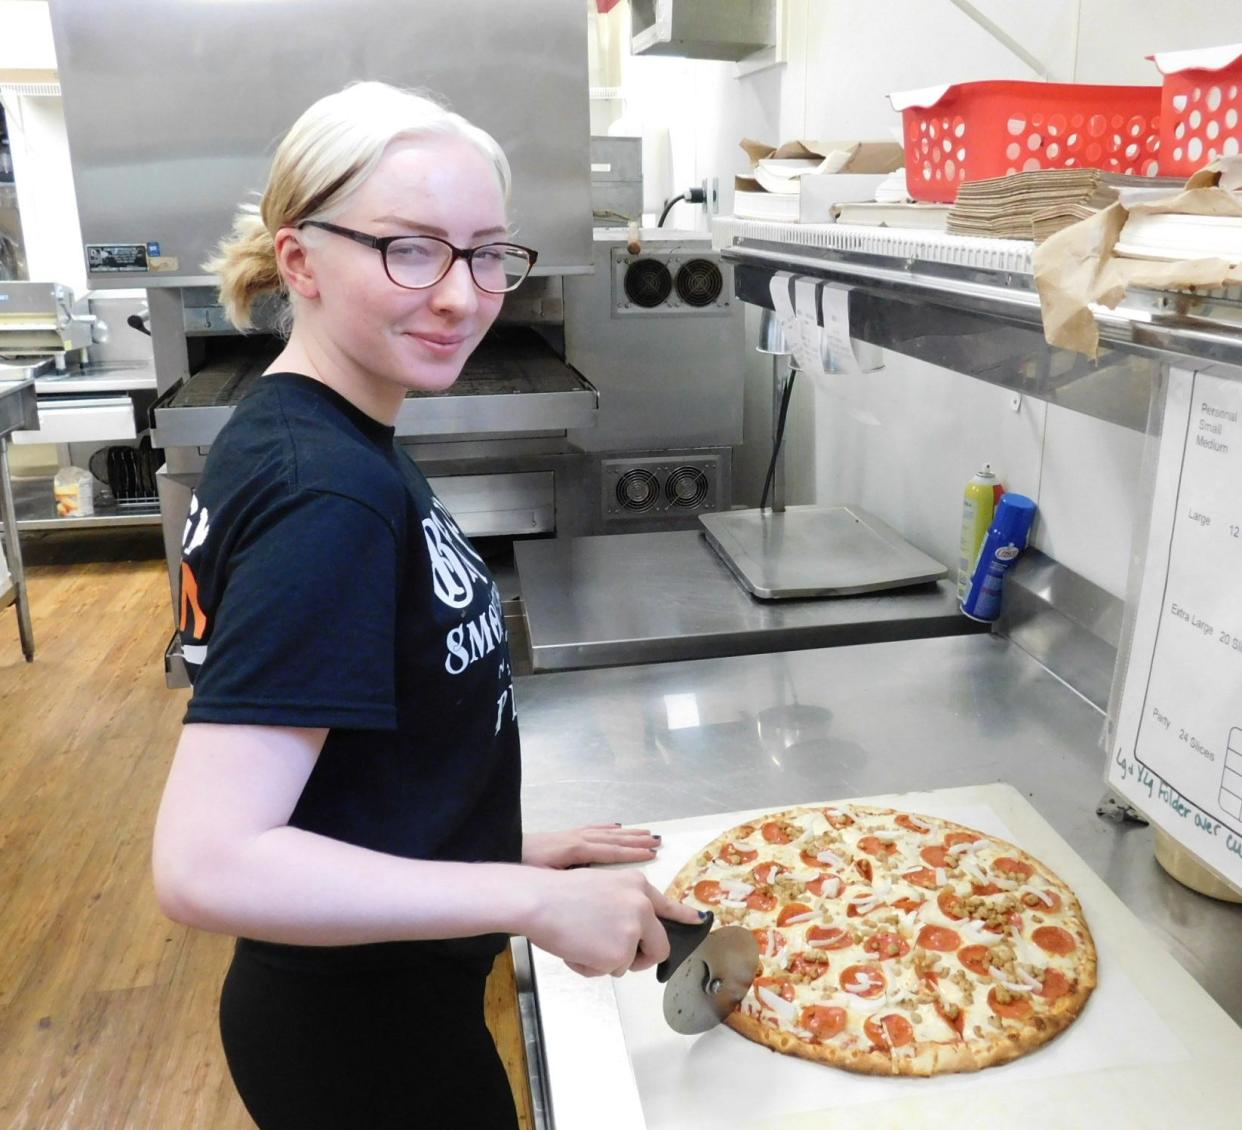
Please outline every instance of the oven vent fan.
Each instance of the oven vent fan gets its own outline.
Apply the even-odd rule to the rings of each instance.
[[[646,309],[650,309],[661,305],[669,298],[673,288],[673,280],[667,264],[652,258],[641,258],[629,265],[625,272],[623,284],[627,298],[635,305]]]
[[[660,493],[660,485],[658,477],[650,471],[640,468],[633,468],[618,477],[615,488],[615,496],[618,504],[623,510],[640,513],[651,510],[657,503]]]
[[[710,480],[701,468],[690,466],[679,466],[670,473],[665,483],[665,499],[669,506],[676,509],[698,509],[705,503],[710,491]]]
[[[676,273],[675,284],[678,295],[688,306],[699,308],[713,305],[720,298],[724,285],[721,270],[714,262],[703,258],[687,260]]]

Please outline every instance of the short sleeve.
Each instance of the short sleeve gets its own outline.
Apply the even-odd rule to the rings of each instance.
[[[376,511],[355,499],[324,492],[306,492],[284,505],[234,547],[224,572],[225,578],[185,721],[390,730],[396,727],[395,680],[395,633],[398,575],[397,537],[390,523]]]

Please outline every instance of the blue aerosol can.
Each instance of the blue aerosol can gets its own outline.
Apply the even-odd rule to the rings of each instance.
[[[995,621],[999,615],[1003,580],[1005,574],[1026,547],[1029,532],[1036,510],[1035,502],[1024,495],[1008,492],[1002,496],[996,508],[993,520],[976,559],[967,591],[961,605],[962,613],[973,619],[986,622]]]

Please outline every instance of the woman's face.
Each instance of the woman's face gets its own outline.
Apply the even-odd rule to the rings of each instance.
[[[454,384],[466,360],[498,316],[504,297],[477,289],[464,260],[458,260],[439,283],[420,291],[400,288],[387,277],[379,251],[332,233],[310,229],[308,258],[318,292],[311,331],[318,346],[349,383],[360,382],[366,396],[402,398],[406,390],[441,391]],[[426,234],[438,236],[461,248],[508,238],[507,217],[498,175],[490,160],[472,144],[454,136],[391,143],[371,177],[352,195],[331,222],[375,236]]]

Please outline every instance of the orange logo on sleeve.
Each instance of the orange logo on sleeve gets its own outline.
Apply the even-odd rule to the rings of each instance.
[[[205,638],[207,626],[207,617],[199,604],[197,581],[188,563],[182,560],[181,567],[180,620],[179,629],[185,631],[191,612],[193,616],[193,638],[201,640]]]

